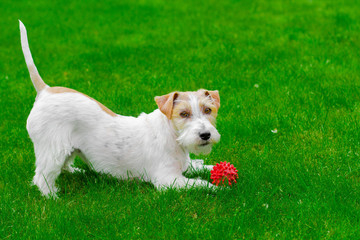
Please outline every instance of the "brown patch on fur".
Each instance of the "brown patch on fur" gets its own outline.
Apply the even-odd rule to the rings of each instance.
[[[219,93],[216,89],[215,91],[208,91],[211,97],[214,101],[215,106],[218,108],[220,107],[220,98]]]
[[[199,90],[198,93],[200,93],[199,100],[199,107],[203,113],[213,126],[215,126],[216,125],[216,121],[219,105],[216,100],[211,97],[209,97],[211,91],[203,90]],[[206,108],[210,108],[211,110],[210,114],[205,114],[204,112]]]
[[[72,93],[77,93],[82,95],[94,101],[100,106],[103,111],[113,117],[117,116],[117,114],[113,112],[101,103],[94,99],[88,96],[87,95],[72,89],[67,88],[63,87],[51,87],[46,89],[49,92],[54,94],[61,93],[67,93],[65,92]]]
[[[197,91],[205,95],[206,96],[210,96],[210,97],[217,109],[220,107],[220,98],[218,90],[213,91],[203,90],[205,89],[201,89]]]
[[[171,118],[171,120],[173,123],[176,130],[179,130],[184,128],[186,123],[189,118],[191,118],[192,113],[192,109],[190,104],[189,101],[189,93],[191,92],[180,92],[179,91],[178,96],[174,102]],[[181,112],[185,112],[189,114],[188,118],[181,117]]]
[[[172,115],[172,117],[179,117],[181,112],[187,112],[191,117],[192,111],[191,106],[189,102],[189,98],[188,93],[190,92],[180,92],[177,98],[174,103]]]
[[[158,107],[163,114],[167,116],[168,119],[171,119],[172,114],[173,110],[174,101],[176,100],[179,95],[177,92],[173,92],[166,95],[160,96],[155,97],[155,100],[158,106]]]
[[[166,95],[160,96],[155,97],[155,100],[161,112],[166,115],[169,120],[178,117],[182,111],[188,111],[191,115],[191,106],[187,102],[189,99],[189,94],[195,94],[199,99],[200,105],[200,109],[204,110],[207,107],[211,109],[211,113],[207,115],[209,120],[214,126],[216,119],[218,110],[220,106],[220,99],[218,90],[212,91],[201,89],[195,92],[173,92]]]
[[[47,87],[47,86],[40,76],[38,72],[37,71],[36,67],[32,65],[29,65],[28,68],[30,75],[32,81],[35,88],[38,93],[43,90],[43,89]]]

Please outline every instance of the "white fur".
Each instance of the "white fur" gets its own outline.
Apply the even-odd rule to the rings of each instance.
[[[38,94],[27,121],[27,129],[34,146],[36,161],[36,168],[33,182],[45,196],[56,195],[57,189],[54,183],[62,170],[75,171],[71,166],[75,156],[79,156],[96,171],[109,174],[121,179],[136,178],[151,182],[159,189],[171,187],[202,186],[212,186],[208,181],[186,178],[181,174],[187,170],[196,170],[204,168],[209,169],[213,166],[204,166],[202,160],[190,161],[189,150],[196,153],[203,152],[208,153],[211,149],[211,145],[219,141],[220,136],[215,128],[207,119],[203,117],[197,103],[198,99],[194,95],[190,98],[193,114],[192,120],[187,123],[185,128],[181,130],[175,130],[172,122],[158,109],[149,114],[142,113],[138,118],[118,115],[113,116],[104,111],[97,102],[83,94],[74,92],[53,93],[46,84],[39,87],[36,82],[34,84]],[[27,40],[25,28],[20,21],[24,55],[32,78],[40,78],[33,62]],[[212,135],[207,146],[198,146],[205,142],[198,137],[200,131],[209,131]]]

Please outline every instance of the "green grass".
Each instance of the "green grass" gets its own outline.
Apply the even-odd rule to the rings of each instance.
[[[331,1],[303,0],[296,1],[276,0],[223,0],[167,1],[163,0],[119,1],[16,1],[2,0],[0,4],[0,108],[0,238],[7,239],[282,239],[360,239],[360,56],[360,6],[356,0]],[[26,120],[35,98],[35,91],[31,83],[22,54],[19,41],[18,18],[26,25],[31,49],[40,74],[48,85],[70,87],[87,94],[101,102],[117,113],[136,116],[142,112],[151,112],[157,107],[152,97],[176,90],[182,91],[203,88],[220,91],[221,101],[218,124],[222,139],[209,156],[202,156],[208,165],[226,160],[234,164],[240,172],[236,186],[213,193],[205,190],[156,191],[151,184],[133,181],[121,181],[89,171],[75,174],[62,174],[58,182],[61,191],[57,201],[43,198],[37,189],[29,185],[35,170],[33,147],[26,130]],[[209,174],[199,174],[209,180]]]

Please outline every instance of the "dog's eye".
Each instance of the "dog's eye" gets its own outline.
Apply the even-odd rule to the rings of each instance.
[[[190,117],[190,114],[188,112],[184,111],[180,113],[180,115],[182,118],[186,118]]]
[[[205,114],[209,114],[213,111],[209,108],[205,108],[204,111]]]

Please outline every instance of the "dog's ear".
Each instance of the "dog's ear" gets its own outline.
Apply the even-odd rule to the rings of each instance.
[[[220,107],[220,98],[218,90],[214,90],[216,91],[205,91],[205,95],[208,96],[210,96],[212,99],[217,109],[218,108]]]
[[[163,114],[167,116],[168,119],[171,119],[173,109],[174,101],[178,97],[178,93],[177,92],[173,92],[166,95],[160,96],[155,97],[155,100],[158,106],[158,107]]]

